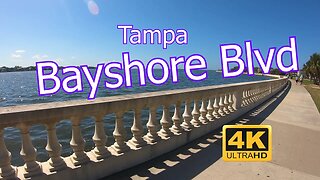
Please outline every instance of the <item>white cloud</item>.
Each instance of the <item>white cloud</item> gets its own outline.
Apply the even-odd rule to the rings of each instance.
[[[40,59],[40,55],[37,54],[33,56],[32,59]]]
[[[23,50],[16,50],[15,53],[25,53],[27,51]]]
[[[23,54],[27,51],[21,49],[17,49],[19,50],[15,50],[12,54],[11,52],[11,58],[14,59],[22,59],[23,58]]]
[[[48,58],[49,56],[45,54],[43,55],[35,54],[32,58],[32,59],[41,60]]]
[[[19,54],[12,53],[11,56],[11,58],[18,59],[22,58],[22,56],[23,55]]]
[[[59,58],[61,57],[54,59],[55,62],[59,64],[60,64],[64,61],[63,58]]]

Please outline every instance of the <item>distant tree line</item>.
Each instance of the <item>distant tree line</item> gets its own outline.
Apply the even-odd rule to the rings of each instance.
[[[303,65],[303,69],[307,77],[308,78],[312,80],[313,80],[314,83],[319,85],[320,83],[320,54],[316,53],[312,54],[314,55],[311,55],[309,60]]]
[[[278,75],[285,75],[285,73],[280,71],[278,68],[271,68],[269,73],[271,74]],[[254,67],[254,73],[262,73],[261,69],[259,68],[261,67]],[[236,67],[231,68],[231,71],[236,71],[240,68],[238,66],[234,66]],[[248,72],[246,66],[244,69],[244,72]]]
[[[20,66],[9,67],[3,66],[4,67],[0,67],[0,72],[10,72],[25,71],[35,71],[36,67],[35,69],[35,66],[24,67]]]
[[[36,69],[36,67],[35,66],[31,66],[25,67],[19,66],[9,67],[4,66],[0,67],[0,73],[3,72],[12,72],[27,71],[35,71]],[[95,69],[95,67],[89,67],[89,69]],[[43,68],[46,70],[50,70],[50,68]],[[60,66],[59,69],[62,69],[63,67],[64,66]]]

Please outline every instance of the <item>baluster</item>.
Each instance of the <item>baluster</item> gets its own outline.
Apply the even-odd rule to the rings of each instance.
[[[99,160],[103,159],[109,156],[110,156],[111,153],[107,150],[106,145],[107,140],[106,133],[105,134],[103,119],[104,115],[100,114],[99,115],[95,115],[95,132],[92,138],[93,142],[95,143],[95,147],[92,151],[96,159]]]
[[[252,91],[252,101],[253,103],[256,102],[256,93],[254,88]]]
[[[249,103],[250,104],[254,103],[253,102],[253,97],[252,90],[250,90],[248,91],[248,95],[249,99],[248,97]]]
[[[190,104],[189,100],[185,100],[185,109],[183,115],[184,123],[183,121],[182,125],[186,130],[190,131],[193,127],[191,123],[192,116],[191,115],[190,108]]]
[[[214,111],[212,98],[209,98],[207,109],[207,111],[208,111],[206,116],[209,121],[213,121],[213,111]]]
[[[15,170],[11,165],[11,154],[7,149],[4,141],[3,132],[4,134],[2,127],[0,130],[0,176],[1,174],[0,178],[7,179],[17,179]]]
[[[255,101],[255,93],[253,88],[251,91],[251,102],[254,103]]]
[[[170,120],[169,119],[168,105],[166,104],[164,104],[163,107],[163,113],[162,117],[160,121],[162,127],[160,131],[159,130],[159,135],[165,138],[169,138],[173,134],[170,130],[170,128],[172,125]]]
[[[241,107],[247,106],[246,105],[246,90],[243,90],[242,95],[242,102]]]
[[[128,145],[125,142],[125,137],[126,135],[124,127],[122,118],[123,114],[123,112],[116,112],[115,127],[113,134],[115,141],[115,142],[112,147],[115,151],[119,154],[123,153],[129,150],[130,149]]]
[[[234,93],[232,99],[234,105],[233,107],[234,111],[236,111],[242,108],[243,106],[243,100],[244,102],[243,97],[244,99],[243,94],[243,89],[237,89]]]
[[[192,117],[191,123],[194,125],[192,126],[199,127],[201,123],[199,119],[200,115],[198,102],[195,98],[194,103],[194,107],[192,113],[193,119]]]
[[[257,100],[257,89],[254,89],[253,92],[253,97],[254,95],[253,100],[255,103]]]
[[[248,90],[248,101],[249,105],[252,104],[252,91],[250,90]]]
[[[181,123],[180,112],[181,104],[179,100],[175,105],[175,109],[173,117],[172,116],[173,125],[171,129],[172,129],[172,131],[178,134],[182,132],[184,130],[181,127]]]
[[[251,100],[253,104],[255,101],[255,90],[253,88],[251,91]]]
[[[261,92],[262,92],[261,88],[257,88],[259,89],[256,89],[256,101],[259,101]]]
[[[257,100],[260,100],[261,99],[261,95],[266,92],[265,89],[266,88],[259,88],[257,91]]]
[[[147,124],[148,132],[146,136],[146,140],[151,143],[153,143],[157,142],[160,138],[157,132],[158,130],[159,124],[156,119],[156,106],[151,106],[149,110],[149,119]]]
[[[219,113],[220,106],[219,108],[220,97],[219,96],[215,96],[214,99],[214,103],[213,107],[214,109],[213,116],[217,119],[221,117],[221,116]]]
[[[266,87],[264,90],[263,95],[262,93],[260,98],[263,98],[265,94],[266,95],[270,95],[271,93],[269,87]]]
[[[250,105],[251,104],[251,100],[249,99],[251,99],[250,90],[247,90],[246,93],[246,99],[247,105]]]
[[[255,103],[258,99],[258,89],[254,89],[254,101]]]
[[[37,153],[35,148],[33,147],[31,139],[29,133],[29,128],[28,126],[23,124],[23,125],[20,126],[22,143],[22,147],[20,153],[25,163],[24,168],[26,172],[24,175],[25,178],[29,178],[43,173],[41,167],[36,160]]]
[[[254,103],[255,101],[255,92],[253,88],[251,91],[251,102]]]
[[[245,100],[244,101],[245,106],[248,106],[249,104],[249,94],[248,90],[245,90],[244,93]]]
[[[72,138],[70,142],[70,145],[73,150],[74,153],[71,156],[71,160],[75,166],[79,166],[79,165],[87,163],[89,160],[88,156],[86,154],[84,149],[85,145],[85,142],[83,138],[82,137],[80,125],[80,118],[78,117],[73,117],[71,118],[72,122]]]
[[[224,111],[224,105],[225,107],[224,102],[224,95],[220,95],[219,107],[219,111],[218,111],[221,116],[225,116],[226,114]]]
[[[224,105],[223,111],[227,114],[230,114],[230,112],[228,108],[229,106],[229,100],[228,102],[229,98],[229,94],[227,94],[229,93],[225,94],[223,103]]]
[[[51,172],[56,171],[58,171],[63,169],[67,166],[66,165],[64,161],[61,157],[61,144],[59,144],[56,134],[56,121],[55,123],[54,121],[47,124],[46,124],[48,136],[47,139],[47,145],[45,149],[46,149],[48,153],[50,158],[48,162],[51,167],[49,169]]]
[[[135,148],[141,148],[141,147],[146,145],[146,143],[143,139],[143,127],[141,121],[141,109],[142,108],[138,107],[134,109],[134,119],[133,124],[131,128],[131,131],[133,135],[132,139],[131,140],[130,139],[128,143],[134,147]]]
[[[199,119],[201,122],[201,123],[206,124],[209,122],[206,116],[207,114],[207,110],[206,99],[204,98],[203,97],[201,105],[200,112],[201,115]]]
[[[229,95],[229,109],[232,113],[233,112],[235,111],[234,106],[233,94],[231,92]]]

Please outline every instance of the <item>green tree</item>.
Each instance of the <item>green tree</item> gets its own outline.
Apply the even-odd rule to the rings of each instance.
[[[314,55],[311,55],[309,60],[303,65],[303,69],[308,77],[313,80],[315,84],[319,84],[320,82],[320,54],[316,53],[312,54]]]

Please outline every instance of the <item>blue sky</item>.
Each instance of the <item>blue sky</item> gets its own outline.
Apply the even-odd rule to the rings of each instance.
[[[53,1],[33,0],[24,1],[18,0],[2,1],[0,8],[0,66],[10,66],[19,65],[23,66],[34,65],[36,61],[47,60],[55,60],[61,65],[79,65],[84,64],[93,65],[104,62],[121,60],[121,52],[129,51],[132,58],[147,61],[155,57],[161,57],[168,60],[170,56],[188,56],[195,53],[204,55],[211,70],[221,68],[219,50],[219,44],[232,43],[237,43],[244,46],[244,40],[253,40],[253,48],[260,48],[265,58],[269,47],[287,45],[289,36],[297,36],[299,63],[301,68],[312,53],[320,51],[320,15],[319,11],[320,1],[315,0],[297,1],[268,1],[210,0],[137,0],[133,1],[115,0],[94,0],[99,7],[99,14],[95,15],[88,10],[88,0],[57,0]],[[189,32],[189,44],[185,46],[171,45],[166,50],[162,50],[162,45],[122,45],[122,32],[115,27],[119,24],[132,24],[136,28],[157,28],[161,29],[168,28],[174,29],[183,28]]]

